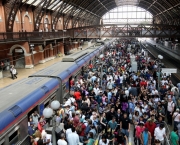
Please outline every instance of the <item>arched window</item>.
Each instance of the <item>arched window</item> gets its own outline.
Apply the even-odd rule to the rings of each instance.
[[[103,24],[107,24],[130,23],[140,23],[151,24],[153,20],[153,15],[151,13],[144,9],[140,7],[130,5],[126,5],[124,6],[120,6],[111,10],[105,14],[102,18],[103,18]]]

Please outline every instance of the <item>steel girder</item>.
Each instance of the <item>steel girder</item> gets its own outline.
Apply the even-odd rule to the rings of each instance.
[[[3,2],[6,2],[2,4],[4,4],[4,6],[6,18],[6,32],[13,32],[13,27],[16,15],[22,3],[22,0],[8,0]]]
[[[94,1],[90,4],[89,5],[85,5],[86,4],[88,3],[85,1],[84,2],[84,7],[86,8],[80,10],[73,18],[73,27],[74,29],[76,25],[80,18],[81,20],[81,17],[80,17],[84,11],[84,10],[88,9],[91,5],[95,3],[97,1]],[[79,4],[82,5],[83,3]],[[95,18],[95,15],[94,16]]]
[[[91,26],[79,28],[76,28],[69,30],[72,31],[74,38],[92,38],[111,37],[152,37],[150,38],[154,37],[173,38],[180,38],[180,26],[168,25],[147,24],[138,24],[140,25],[134,24],[123,24],[119,25],[104,25],[98,26],[100,25],[95,26]]]
[[[39,31],[39,28],[42,18],[46,12],[47,7],[49,7],[49,5],[51,1],[52,0],[44,0],[44,3],[41,5],[40,5],[37,7],[36,8],[34,11],[34,19],[35,17],[34,29],[35,31]]]
[[[62,12],[65,7],[67,4],[68,3],[62,3],[58,10],[54,11],[54,13],[52,13],[52,29],[56,27],[54,26],[56,26],[58,21],[60,17],[61,15],[62,17]]]

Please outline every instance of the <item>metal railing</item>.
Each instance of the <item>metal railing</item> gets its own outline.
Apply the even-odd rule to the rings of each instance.
[[[71,31],[65,31],[67,32],[59,31],[57,32],[10,32],[0,33],[0,42],[7,41],[15,41],[22,40],[20,41],[26,40],[24,41],[38,39],[40,40],[43,39],[48,39],[61,38],[65,38],[70,37]]]

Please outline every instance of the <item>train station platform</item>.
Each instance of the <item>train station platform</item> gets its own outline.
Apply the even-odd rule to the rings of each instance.
[[[179,58],[180,50],[179,49],[175,49],[171,47],[167,47],[163,45],[160,43],[156,43],[154,40],[150,39],[145,41],[148,41],[146,42],[151,44],[157,47],[155,48],[158,49],[164,53],[165,53],[174,58],[178,60],[179,62],[180,60],[180,56]]]
[[[3,78],[0,79],[0,88],[1,88],[11,85],[11,84],[16,82],[22,79],[26,78],[31,75],[38,71],[39,71],[49,66],[50,66],[55,63],[61,61],[63,57],[56,57],[56,58],[45,63],[36,65],[35,64],[34,68],[29,69],[23,68],[25,69],[17,69],[18,74],[17,76],[18,78],[13,80],[12,78],[11,80],[11,75],[9,71],[5,71],[1,72],[3,73]],[[93,43],[89,44],[91,45],[86,44],[82,46],[82,49],[85,49],[95,44]],[[78,51],[82,51],[80,50],[75,49],[73,50],[69,53],[74,53]]]
[[[170,51],[173,53],[175,51],[172,51],[171,50],[171,49],[164,46],[164,49],[162,46],[158,45],[157,44],[155,41],[149,40],[147,42],[147,40],[143,42],[144,47],[146,43],[147,44],[146,47],[151,55],[155,57],[155,58],[159,58],[158,57],[159,54],[163,56],[163,59],[160,61],[165,64],[163,65],[167,68],[175,68],[177,69],[177,73],[172,74],[175,76],[175,80],[173,79],[174,81],[173,82],[177,84],[178,82],[179,84],[180,76],[180,70],[179,66],[180,60],[174,59],[175,54],[173,55],[172,53],[171,55]],[[165,52],[165,50],[168,51],[169,51],[169,52],[170,53]],[[177,53],[179,51],[177,50],[176,50]],[[156,48],[155,46],[156,44]],[[163,49],[160,49],[161,48]]]

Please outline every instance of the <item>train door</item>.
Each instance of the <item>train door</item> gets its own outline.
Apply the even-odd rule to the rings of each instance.
[[[84,76],[84,69],[85,71],[84,65],[81,70],[81,76]]]
[[[38,113],[39,114],[40,113],[38,107],[39,106],[34,107],[28,114],[28,119],[36,110]]]
[[[69,79],[69,92],[71,89],[71,85],[73,85],[73,78],[72,75]]]

